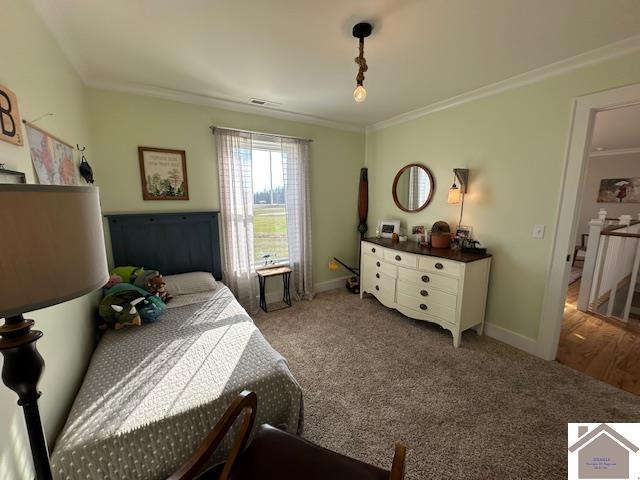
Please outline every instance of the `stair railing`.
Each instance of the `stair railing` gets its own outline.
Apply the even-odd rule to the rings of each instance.
[[[626,295],[623,306],[616,317],[626,321],[630,315],[640,267],[640,213],[637,220],[632,220],[630,215],[623,215],[615,222],[608,218],[605,210],[601,209],[598,214],[598,218],[589,221],[589,233],[577,306],[578,310],[585,311],[590,311],[610,317],[614,316],[618,292],[627,287]],[[606,302],[606,309],[601,308]]]

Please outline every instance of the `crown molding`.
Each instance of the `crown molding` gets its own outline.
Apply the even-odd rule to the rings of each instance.
[[[629,54],[640,50],[640,35],[637,35],[557,62],[490,84],[402,114],[394,116],[366,127],[367,133],[404,123],[430,114],[483,98],[491,96],[568,72]]]
[[[31,0],[32,5],[61,49],[64,55],[82,82],[87,86],[105,90],[130,93],[197,105],[209,106],[234,111],[303,123],[311,124],[349,132],[364,133],[365,127],[349,123],[334,121],[313,115],[294,112],[271,107],[247,104],[243,102],[178,90],[133,83],[106,81],[91,77],[86,67],[77,53],[75,46],[66,33],[67,28],[63,17],[53,4],[47,0]]]
[[[344,131],[360,133],[368,133],[414,120],[427,115],[533,83],[574,70],[617,58],[640,50],[640,35],[634,36],[503,80],[389,118],[365,127],[349,123],[335,121],[311,115],[267,107],[247,104],[243,102],[177,90],[134,83],[105,81],[92,78],[77,54],[73,44],[66,34],[66,26],[64,20],[52,3],[46,0],[31,0],[32,4],[54,38],[60,46],[64,55],[84,84],[99,89],[131,93],[191,104],[209,106],[229,110],[321,126]],[[590,156],[601,156],[599,151]],[[605,154],[615,154],[613,149]]]
[[[267,107],[246,104],[238,101],[228,100],[206,95],[198,94],[171,89],[140,84],[121,82],[113,82],[90,79],[85,82],[87,86],[103,90],[129,93],[168,100],[197,105],[206,106],[280,119],[303,123],[312,124],[334,129],[359,133],[365,133],[365,127],[347,123],[338,122],[311,115]]]
[[[598,151],[594,151],[589,153],[589,157],[602,157],[618,155],[636,154],[640,153],[640,147],[634,147],[630,148],[623,148],[607,150]]]

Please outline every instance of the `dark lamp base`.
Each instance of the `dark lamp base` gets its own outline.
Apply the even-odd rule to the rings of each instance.
[[[34,324],[33,320],[25,320],[21,315],[6,318],[5,322],[0,328],[0,352],[4,358],[2,377],[4,384],[18,395],[18,405],[22,406],[26,423],[36,476],[37,480],[52,480],[52,475],[49,462],[48,450],[37,403],[40,396],[37,385],[44,368],[44,362],[36,347],[37,340],[43,336],[42,332],[31,329]]]

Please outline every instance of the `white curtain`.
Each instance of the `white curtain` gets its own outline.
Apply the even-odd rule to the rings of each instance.
[[[251,135],[246,133],[216,128],[215,135],[218,161],[220,200],[223,245],[223,280],[239,301],[247,310],[252,312],[258,309],[258,291],[253,262],[254,255],[253,228],[252,147]]]
[[[252,153],[254,143],[260,150],[267,139],[271,149],[281,147],[289,260],[289,264],[293,271],[291,284],[293,297],[308,299],[313,297],[310,199],[309,180],[309,141],[274,136],[268,138],[262,135],[217,128],[215,133],[219,173],[220,202],[223,244],[223,280],[243,306],[251,312],[258,309],[258,286],[255,273],[254,256]]]
[[[309,141],[289,138],[282,138],[282,152],[285,192],[285,207],[290,265],[293,270],[293,285],[297,297],[309,300],[313,298],[312,267],[312,249],[309,175]]]

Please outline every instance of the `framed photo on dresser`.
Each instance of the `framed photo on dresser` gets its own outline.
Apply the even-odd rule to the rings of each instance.
[[[393,234],[395,233],[399,235],[400,233],[400,221],[396,220],[381,220],[379,224],[379,232],[381,238],[392,238]]]

